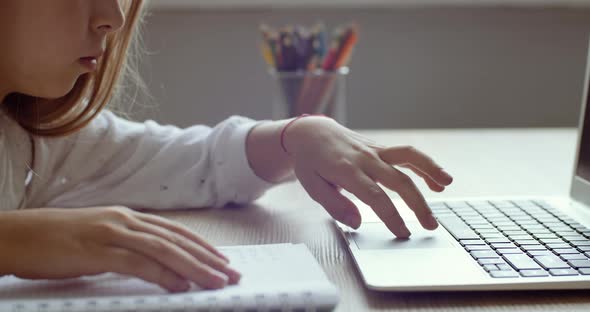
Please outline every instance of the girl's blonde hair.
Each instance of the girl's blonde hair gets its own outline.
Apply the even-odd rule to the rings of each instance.
[[[128,51],[137,34],[134,30],[142,17],[143,0],[124,0],[122,6],[126,19],[125,25],[118,31],[108,35],[106,39],[106,47],[104,55],[99,63],[96,71],[80,76],[73,88],[67,95],[57,99],[43,99],[20,94],[12,94],[7,97],[5,102],[1,107],[5,112],[31,134],[43,136],[64,136],[76,132],[88,124],[92,119],[98,115],[111,99],[116,91],[119,79],[123,76],[132,76],[130,78],[139,78],[137,73],[131,65],[127,57]]]

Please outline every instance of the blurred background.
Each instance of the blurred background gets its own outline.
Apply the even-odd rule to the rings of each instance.
[[[272,82],[260,52],[258,26],[262,22],[278,26],[289,23],[311,25],[321,19],[329,28],[356,20],[360,28],[360,37],[351,62],[347,88],[348,127],[357,129],[416,128],[547,127],[567,127],[576,125],[582,92],[590,29],[590,1],[543,0],[316,0],[152,0],[143,30],[144,45],[147,52],[139,66],[152,99],[140,95],[132,111],[134,119],[152,118],[160,122],[187,126],[198,123],[212,125],[235,113],[260,120],[272,117]]]

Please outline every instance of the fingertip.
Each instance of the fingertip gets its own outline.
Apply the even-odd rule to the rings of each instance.
[[[439,225],[437,221],[434,217],[431,216],[427,221],[427,227],[426,225],[425,229],[430,230],[435,230],[437,229]]]
[[[352,215],[347,216],[345,223],[350,227],[354,229],[358,229],[359,228],[361,223],[361,219],[359,215],[354,214]]]
[[[429,214],[426,219],[426,222],[428,226],[428,229],[433,230],[437,228],[438,226],[438,222],[436,218],[431,214]]]
[[[434,230],[438,227],[438,223],[434,218],[430,216],[425,216],[427,217],[419,218],[419,221],[422,227],[427,230]]]
[[[450,185],[453,181],[453,177],[447,172],[445,170],[441,168],[442,178],[443,176],[443,181],[445,184],[446,185]]]
[[[175,281],[174,284],[169,287],[165,287],[171,292],[177,293],[180,292],[185,292],[189,290],[190,288],[190,284],[188,281],[181,279],[179,279]]]
[[[211,273],[211,277],[208,281],[208,287],[212,289],[220,289],[225,287],[229,282],[229,277],[225,274],[224,273],[215,271]]]
[[[240,273],[236,270],[230,267],[226,267],[224,271],[224,273],[226,273],[229,278],[229,284],[237,284],[241,278],[241,273]]]
[[[216,252],[216,256],[217,254],[222,260],[224,262],[227,264],[231,263],[230,262],[230,259],[228,258],[224,255],[219,252]]]
[[[434,185],[434,184],[430,186],[430,189],[435,192],[438,192],[439,193],[444,191],[445,189],[445,187],[437,184],[438,185]]]
[[[396,239],[405,240],[410,238],[411,234],[412,233],[406,233],[402,234],[395,234],[396,238]]]
[[[393,233],[395,234],[397,238],[404,239],[406,239],[410,237],[411,235],[411,233],[405,224],[402,224],[402,225],[399,230],[398,233]]]

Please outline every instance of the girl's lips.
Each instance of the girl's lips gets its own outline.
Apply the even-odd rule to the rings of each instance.
[[[92,71],[96,70],[97,66],[97,58],[95,57],[84,57],[79,59],[79,63],[88,70],[91,71]]]

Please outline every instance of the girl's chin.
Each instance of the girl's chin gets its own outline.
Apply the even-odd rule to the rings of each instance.
[[[74,88],[79,79],[79,78],[83,76],[81,75],[74,80],[68,83],[64,83],[58,86],[56,86],[50,90],[47,90],[46,94],[41,98],[52,99],[56,99],[61,98],[69,94]]]
[[[71,72],[66,75],[60,75],[56,77],[43,79],[48,82],[36,88],[32,88],[28,90],[22,90],[20,93],[39,98],[47,99],[52,100],[61,98],[67,95],[75,88],[78,83],[83,83],[83,78],[88,74],[77,72]]]

